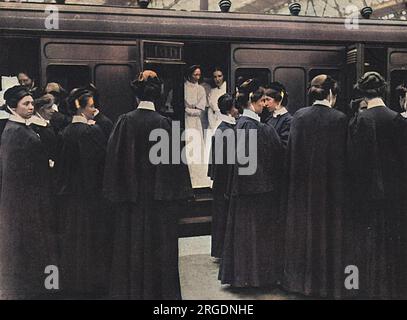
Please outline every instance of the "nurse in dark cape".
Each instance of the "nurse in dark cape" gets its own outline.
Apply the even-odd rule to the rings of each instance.
[[[101,106],[99,92],[96,86],[90,83],[89,88],[93,93],[94,94],[95,106],[97,110],[93,119],[95,123],[99,125],[107,138],[108,139],[113,128],[113,122],[105,115],[100,111]]]
[[[48,160],[46,151],[39,137],[27,124],[34,111],[33,99],[29,90],[23,86],[15,86],[5,91],[5,98],[10,116],[1,137],[2,141],[0,148],[0,278],[0,299],[36,299],[48,297],[47,293],[52,293],[44,287],[45,276],[44,272],[47,265],[56,265],[54,245],[50,236],[52,227],[51,223],[54,213],[50,205],[48,166]]]
[[[111,277],[111,299],[168,299],[172,300],[181,298],[178,267],[178,237],[177,230],[178,216],[187,199],[193,195],[187,166],[179,161],[181,156],[180,151],[170,150],[172,143],[180,145],[180,139],[171,136],[171,121],[156,111],[154,102],[160,98],[162,83],[155,72],[146,70],[131,84],[139,101],[137,109],[121,116],[115,125],[109,140],[107,153],[104,184],[104,194],[115,206],[115,220],[114,247]],[[160,136],[159,140],[165,145],[157,152],[157,139],[152,138],[156,134]]]
[[[108,268],[110,264],[111,251],[110,228],[112,214],[102,196],[102,187],[107,140],[101,128],[92,121],[96,109],[95,109],[92,92],[83,87],[71,92],[69,107],[73,116],[72,121],[62,132],[62,145],[60,157],[56,164],[57,174],[57,188],[60,241],[61,265],[60,277],[61,281],[61,289],[66,297],[82,298],[105,297],[108,289],[107,284]]]
[[[270,114],[264,122],[270,125],[275,129],[279,136],[282,144],[285,148],[287,147],[292,117],[286,108],[288,101],[288,96],[287,92],[285,88],[281,83],[277,82],[272,82],[271,84],[265,87],[266,95],[266,106],[270,113]]]
[[[280,275],[281,263],[279,238],[281,239],[278,228],[279,212],[279,199],[275,192],[279,187],[283,151],[280,140],[274,128],[266,124],[261,123],[259,115],[265,106],[265,94],[264,89],[258,86],[255,80],[251,79],[240,85],[237,100],[245,100],[245,108],[236,125],[237,134],[236,143],[236,161],[233,167],[229,192],[231,197],[224,244],[219,273],[219,278],[222,284],[229,284],[234,287],[262,287],[276,284]]]
[[[215,131],[212,140],[211,159],[208,170],[208,176],[213,180],[212,192],[213,196],[212,209],[212,220],[211,225],[212,229],[211,248],[211,257],[220,258],[222,254],[223,245],[226,228],[226,224],[229,204],[228,198],[226,197],[228,184],[228,179],[233,166],[234,159],[235,131],[236,118],[239,113],[234,104],[234,100],[232,96],[228,94],[224,94],[218,100],[217,104],[220,110],[219,119],[221,122]],[[227,158],[228,152],[228,145],[229,147],[230,156],[229,163]]]
[[[312,296],[340,298],[344,282],[344,267],[342,263],[342,243],[345,161],[345,153],[347,126],[347,119],[345,114],[333,108],[339,88],[335,80],[326,75],[319,75],[312,80],[310,85],[309,94],[314,102],[312,106],[300,109],[293,115],[288,146],[287,163],[288,173],[287,190],[285,207],[286,221],[285,254],[283,286],[289,291]]]
[[[35,111],[34,115],[30,119],[30,127],[39,135],[48,155],[50,168],[53,168],[56,160],[58,156],[58,151],[60,146],[59,137],[56,129],[51,125],[50,121],[56,111],[54,106],[55,102],[54,98],[51,94],[47,94],[39,98],[34,101],[34,107]]]
[[[70,111],[68,110],[68,106],[69,102],[67,101],[68,95],[65,89],[58,83],[50,82],[45,86],[44,91],[44,95],[51,94],[54,98],[54,104],[53,108],[55,111],[52,115],[50,122],[51,126],[55,129],[56,133],[60,133],[64,128],[70,124],[72,120],[72,116]]]
[[[2,134],[2,133],[4,129],[9,118],[10,114],[9,112],[5,111],[6,107],[6,103],[4,106],[0,106],[0,139]]]
[[[367,72],[360,78],[355,86],[356,91],[367,101],[367,108],[352,119],[349,127],[348,150],[349,174],[349,194],[350,204],[347,235],[347,264],[357,266],[359,271],[359,290],[353,290],[350,294],[361,298],[388,299],[401,298],[406,285],[405,280],[406,266],[404,265],[406,256],[406,212],[402,210],[406,187],[405,181],[403,153],[406,149],[403,134],[406,125],[405,120],[400,114],[387,107],[383,100],[386,90],[386,83],[383,77],[376,72]]]

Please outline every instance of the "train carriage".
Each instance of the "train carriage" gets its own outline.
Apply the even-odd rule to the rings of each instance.
[[[0,2],[0,75],[11,75],[22,69],[28,69],[37,80],[37,86],[51,81],[60,82],[67,90],[93,81],[99,89],[102,111],[113,120],[135,107],[129,82],[143,69],[155,69],[163,79],[165,96],[160,105],[160,111],[176,119],[183,119],[183,77],[185,66],[192,64],[201,64],[207,72],[217,65],[224,68],[229,91],[233,92],[239,78],[258,77],[262,82],[279,81],[285,84],[290,95],[288,110],[292,113],[306,105],[306,90],[309,80],[319,73],[328,73],[341,82],[342,92],[338,106],[347,107],[352,94],[352,86],[358,77],[367,71],[374,70],[386,75],[391,85],[386,102],[398,111],[398,101],[393,89],[407,78],[407,22],[360,19],[350,26],[348,19],[213,12],[195,12],[99,6],[64,5]],[[181,235],[209,233],[210,196],[206,190],[196,190],[196,199],[192,201],[181,222]],[[50,13],[54,20],[50,29]],[[57,12],[48,10],[58,8]]]

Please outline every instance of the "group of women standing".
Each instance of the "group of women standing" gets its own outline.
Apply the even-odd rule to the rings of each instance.
[[[101,292],[106,273],[107,262],[103,260],[112,241],[107,241],[105,229],[109,224],[102,196],[102,184],[106,146],[108,137],[100,127],[112,127],[111,121],[99,115],[95,105],[96,91],[90,88],[75,89],[70,93],[67,105],[69,113],[64,115],[58,111],[58,103],[62,93],[61,88],[54,83],[46,88],[42,97],[34,100],[29,89],[22,85],[11,88],[5,92],[6,111],[10,114],[2,133],[0,151],[1,176],[0,215],[1,240],[0,249],[0,296],[4,298],[40,298],[61,296],[60,292],[49,291],[44,285],[46,266],[56,266],[59,270],[56,288],[61,289],[64,297],[85,296],[96,291]],[[57,126],[65,121],[64,129]],[[54,91],[46,90],[53,87]]]
[[[339,90],[337,82],[328,75],[320,75],[311,80],[309,93],[314,105],[299,109],[292,117],[287,111],[288,95],[283,85],[276,82],[262,88],[255,79],[249,79],[240,86],[236,97],[224,93],[217,101],[219,125],[212,138],[211,162],[207,174],[213,181],[214,207],[212,255],[220,259],[219,279],[223,283],[238,287],[258,287],[279,285],[289,291],[319,297],[405,298],[407,255],[406,217],[407,209],[404,191],[407,186],[406,119],[386,106],[382,99],[387,85],[380,73],[370,72],[360,78],[355,88],[362,99],[351,120],[334,108]],[[156,142],[149,139],[152,131],[166,132],[170,138],[169,145],[180,145],[170,120],[156,112],[155,103],[160,98],[162,82],[154,71],[146,70],[131,84],[138,101],[137,109],[121,116],[114,126],[97,108],[100,104],[96,88],[92,86],[72,90],[66,99],[62,99],[63,89],[57,84],[48,84],[42,97],[34,101],[27,86],[15,86],[5,92],[6,107],[0,120],[2,131],[0,153],[0,297],[8,299],[58,298],[169,299],[181,299],[178,269],[177,215],[185,209],[186,200],[193,196],[190,173],[183,162],[153,162],[149,155]],[[200,89],[191,82],[186,115],[186,119],[194,117],[199,105]],[[45,283],[47,266],[55,266],[59,269],[51,289]],[[182,159],[181,151],[172,150],[169,159]],[[400,104],[405,105],[405,91],[400,86]],[[268,117],[260,117],[266,107],[271,111]],[[231,142],[235,147],[229,159]]]
[[[219,279],[221,283],[239,287],[260,287],[279,286],[290,292],[317,297],[344,298],[402,298],[406,296],[407,227],[406,222],[407,209],[403,194],[407,186],[406,165],[407,148],[405,144],[407,124],[403,116],[387,107],[383,101],[387,83],[377,72],[368,72],[358,80],[355,90],[367,106],[363,109],[359,108],[351,119],[334,108],[339,90],[337,82],[328,75],[319,75],[311,81],[309,91],[312,106],[299,109],[292,117],[284,107],[287,103],[287,92],[279,82],[262,88],[252,79],[242,84],[238,91],[235,103],[245,109],[234,125],[236,146],[236,161],[228,166],[212,164],[208,174],[214,181],[214,198],[223,203],[223,210],[214,210],[212,255],[220,259]],[[257,169],[254,175],[239,175],[239,147],[249,150],[251,144],[257,144]],[[262,123],[260,115],[266,105],[273,111]],[[224,148],[212,148],[212,159],[220,149],[224,153],[228,143],[220,137]],[[257,132],[257,140],[249,140],[249,129]],[[215,135],[220,135],[225,124],[221,124]]]
[[[149,152],[153,143],[148,139],[152,129],[166,130],[171,138],[171,121],[157,113],[154,104],[161,92],[161,81],[153,71],[145,71],[131,84],[139,100],[138,109],[120,117],[114,128],[112,122],[100,112],[97,90],[93,85],[72,90],[66,99],[61,98],[63,90],[58,84],[48,84],[44,91],[45,95],[34,101],[28,88],[24,86],[15,86],[5,92],[7,119],[2,133],[0,151],[0,228],[1,232],[0,251],[0,297],[4,299],[83,298],[154,299],[177,299],[181,298],[178,271],[178,243],[177,226],[179,209],[193,193],[186,165],[169,164],[155,165],[149,161]],[[57,274],[49,275],[48,266],[57,267]],[[53,276],[51,288],[45,284],[47,276]]]

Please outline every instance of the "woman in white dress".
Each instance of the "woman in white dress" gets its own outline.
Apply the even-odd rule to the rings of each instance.
[[[201,77],[201,68],[197,65],[193,65],[188,70],[187,78],[184,84],[185,121],[186,136],[186,158],[191,178],[191,183],[193,188],[201,188],[208,187],[212,184],[210,180],[207,176],[208,158],[208,153],[205,147],[202,126],[200,117],[207,104],[206,92],[203,86],[199,84]]]
[[[208,114],[209,127],[213,132],[218,127],[221,122],[220,115],[220,111],[218,105],[218,99],[226,93],[226,81],[224,80],[224,76],[223,72],[220,68],[216,67],[213,72],[213,80],[214,86],[211,90],[208,96],[209,107]]]

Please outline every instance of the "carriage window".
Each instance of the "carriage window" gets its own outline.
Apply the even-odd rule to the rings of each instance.
[[[130,83],[133,78],[133,71],[130,65],[122,64],[124,65],[116,64],[98,64],[95,68],[95,84],[98,89],[99,95],[99,107],[103,113],[107,115],[110,119],[114,121],[122,114],[130,111],[134,109],[134,103],[133,94],[130,85]],[[105,80],[109,78],[109,82]]]
[[[68,92],[74,88],[85,86],[91,82],[91,74],[89,66],[77,65],[49,65],[47,68],[47,82],[56,82],[61,84]]]
[[[248,79],[255,78],[260,81],[260,85],[265,85],[271,82],[271,77],[270,70],[266,68],[240,68],[236,70],[235,77],[235,82],[236,86],[238,86]]]
[[[383,75],[385,75],[387,71],[387,48],[370,48],[366,47],[365,49],[364,56],[364,72],[374,71],[378,72]]]
[[[14,81],[19,71],[27,71],[35,81],[36,86],[40,86],[40,80],[38,76],[39,64],[40,59],[39,56],[39,43],[37,39],[15,38],[6,38],[0,37],[0,79],[3,75],[3,81],[4,89],[0,82],[0,90],[6,90],[10,86],[14,85]]]
[[[293,114],[300,108],[305,107],[305,90],[306,86],[305,71],[303,68],[295,67],[280,67],[275,69],[274,74],[274,80],[282,83],[286,87],[288,94],[288,104],[287,108],[290,113]]]

